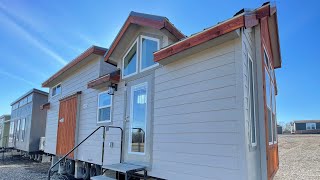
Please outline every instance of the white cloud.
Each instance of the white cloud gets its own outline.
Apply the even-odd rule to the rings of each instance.
[[[30,43],[32,44],[40,50],[50,56],[59,63],[63,65],[65,65],[68,63],[63,58],[52,50],[47,47],[46,46],[45,44],[41,42],[35,37],[26,30],[21,26],[17,23],[11,19],[6,15],[2,13],[2,15],[0,19],[1,22],[2,20],[5,24],[2,24],[2,27],[6,27],[11,31],[15,31],[15,33],[19,35],[25,39]],[[5,8],[4,10],[1,4],[0,5],[0,11],[1,9],[5,11]]]

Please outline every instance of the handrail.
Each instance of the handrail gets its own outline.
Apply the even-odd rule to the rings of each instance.
[[[72,149],[65,155],[61,158],[49,168],[48,173],[48,178],[46,179],[50,180],[51,172],[52,169],[63,160],[69,155],[83,143],[90,137],[95,133],[101,128],[104,128],[104,134],[106,129],[107,128],[117,128],[121,130],[121,146],[120,159],[122,159],[122,152],[123,136],[123,129],[121,127],[113,126],[100,126],[97,128],[90,134],[84,139],[76,146]]]

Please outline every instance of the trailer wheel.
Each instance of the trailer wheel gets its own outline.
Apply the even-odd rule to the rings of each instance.
[[[101,175],[101,167],[97,165],[92,165],[90,169],[90,177]]]
[[[73,160],[67,160],[66,163],[66,172],[70,175],[74,175],[75,168],[75,164]]]
[[[89,180],[90,178],[90,164],[85,162],[83,162],[84,164],[82,170],[82,176],[83,180]]]
[[[38,154],[37,162],[38,160],[38,162],[42,162],[42,155],[40,154]]]

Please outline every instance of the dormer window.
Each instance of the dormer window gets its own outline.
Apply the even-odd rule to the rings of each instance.
[[[160,43],[159,39],[149,37],[145,36],[139,36],[137,39],[129,49],[127,53],[125,55],[123,59],[123,72],[122,77],[125,78],[136,74],[152,68],[158,65],[159,64],[154,61],[154,58],[153,53],[158,50],[160,49]]]

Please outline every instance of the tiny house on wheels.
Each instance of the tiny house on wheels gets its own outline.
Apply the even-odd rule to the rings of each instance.
[[[4,115],[0,116],[0,148],[4,148],[8,147],[9,130],[10,126],[10,115]]]
[[[295,120],[297,121],[293,121],[292,128],[292,133],[295,134],[320,134],[320,120]]]
[[[40,138],[45,135],[46,119],[46,111],[40,109],[41,104],[47,103],[48,93],[36,89],[32,89],[16,100],[11,104],[12,108],[11,115],[9,137],[9,147],[13,147],[13,148],[21,151],[32,156],[37,155],[39,158],[39,148]]]
[[[123,179],[178,179],[189,180],[194,179],[209,180],[218,179],[265,180],[272,179],[278,168],[277,124],[276,119],[276,95],[278,91],[276,82],[275,69],[281,67],[281,59],[276,7],[266,2],[262,7],[252,10],[241,10],[229,19],[188,37],[176,28],[167,18],[160,16],[131,12],[120,31],[108,50],[94,46],[90,48],[42,84],[50,89],[48,108],[45,152],[57,157],[65,156],[76,145],[81,144],[68,155],[66,161],[56,161],[60,158],[53,158],[59,165],[59,172],[72,174],[78,178],[97,180]]]

